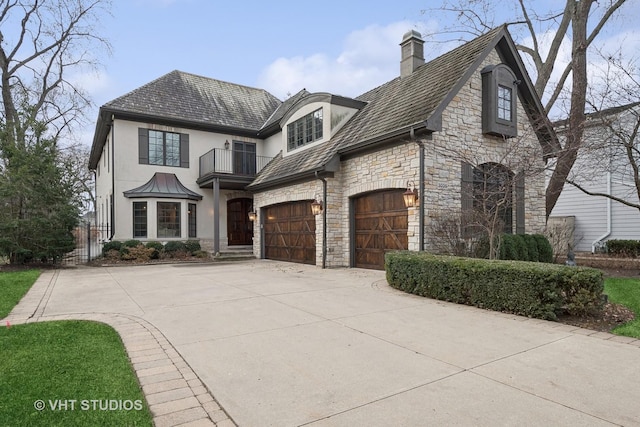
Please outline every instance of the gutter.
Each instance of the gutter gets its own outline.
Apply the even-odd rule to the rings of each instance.
[[[592,253],[595,253],[596,249],[596,245],[611,235],[612,231],[612,202],[611,198],[606,198],[607,216],[607,229],[605,233],[592,242],[591,249]],[[612,194],[612,184],[611,173],[609,170],[607,173],[607,194],[610,195]]]

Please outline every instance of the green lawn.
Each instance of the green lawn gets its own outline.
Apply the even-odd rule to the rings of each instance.
[[[40,270],[24,270],[26,271],[10,272],[4,272],[0,273],[0,319],[4,318],[10,313],[13,308],[30,288],[36,280],[40,274]]]
[[[118,334],[112,327],[101,323],[82,321],[57,321],[0,327],[0,422],[1,426],[112,426],[152,426],[152,418]]]
[[[636,319],[624,325],[620,326],[613,330],[615,334],[633,337],[640,339],[640,280],[631,278],[607,278],[605,281],[605,292],[609,297],[609,301],[623,305],[635,312]]]
[[[6,326],[0,324],[0,426],[153,426],[152,417],[118,334],[112,327],[101,323],[84,321],[58,321]],[[0,318],[5,317],[38,278],[39,270],[0,273]]]

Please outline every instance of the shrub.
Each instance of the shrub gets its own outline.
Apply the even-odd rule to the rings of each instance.
[[[201,250],[199,250],[194,252],[191,254],[197,258],[204,259],[209,257],[209,252]]]
[[[191,254],[194,255],[196,252],[201,250],[201,246],[198,240],[189,240],[185,242],[185,250]]]
[[[472,257],[477,258],[481,258],[488,259],[489,257],[490,247],[489,240],[488,236],[484,235],[478,238],[472,248],[472,254],[471,252]]]
[[[539,254],[538,247],[536,239],[533,235],[529,234],[522,235],[523,236],[527,249],[529,257],[529,261],[535,262],[539,262]]]
[[[154,249],[151,253],[151,259],[157,259],[161,256],[160,255],[164,248],[164,245],[160,242],[154,241],[150,241],[145,244],[146,249],[147,248]]]
[[[627,240],[611,239],[606,242],[607,251],[611,254],[614,255],[626,257],[637,257],[640,253],[640,241],[636,240]]]
[[[154,248],[146,248],[144,244],[140,244],[135,247],[124,247],[120,250],[126,249],[126,252],[121,252],[122,259],[127,260],[133,260],[141,262],[147,262],[151,258],[152,254],[155,250]]]
[[[525,261],[530,261],[530,257],[528,251],[527,245],[523,235],[519,234],[512,235],[514,244],[517,254],[516,260]]]
[[[503,260],[518,260],[518,253],[514,235],[510,234],[502,234],[500,239],[499,258]]]
[[[142,244],[141,243],[140,241],[135,239],[130,239],[132,240],[128,240],[123,243],[122,246],[129,248],[133,248],[137,247]]]
[[[103,255],[106,255],[109,251],[114,250],[119,252],[122,247],[122,242],[114,240],[109,242],[104,243],[102,250]]]
[[[103,250],[103,255],[107,260],[112,261],[117,261],[121,259],[121,255],[119,250],[111,249],[105,252]]]
[[[537,243],[538,255],[538,261],[545,263],[551,263],[554,261],[554,257],[553,248],[549,241],[547,237],[541,234],[532,235],[535,239]]]
[[[389,252],[385,257],[385,266],[387,280],[391,286],[404,291],[427,297],[538,318],[555,320],[564,309],[572,314],[585,314],[601,305],[604,283],[602,271],[581,267],[569,267],[561,265],[551,265],[529,262],[475,259],[406,252]]]
[[[184,242],[180,241],[168,241],[164,246],[164,251],[169,254],[172,255],[176,253],[177,252],[186,252],[186,247]]]

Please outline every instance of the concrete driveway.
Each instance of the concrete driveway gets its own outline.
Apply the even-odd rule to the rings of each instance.
[[[39,307],[43,317],[83,313],[116,313],[142,319],[159,329],[239,426],[310,426],[541,425],[640,425],[640,341],[548,322],[491,312],[417,297],[392,290],[386,283],[384,272],[355,269],[324,270],[304,265],[257,260],[252,262],[69,269],[57,273]]]

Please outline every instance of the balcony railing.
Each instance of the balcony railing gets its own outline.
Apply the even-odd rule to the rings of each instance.
[[[199,177],[201,178],[213,173],[217,173],[253,177],[265,167],[272,157],[258,156],[255,153],[229,150],[216,148],[211,150],[203,155],[199,159]]]

